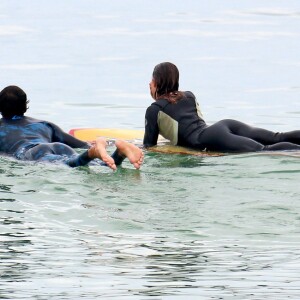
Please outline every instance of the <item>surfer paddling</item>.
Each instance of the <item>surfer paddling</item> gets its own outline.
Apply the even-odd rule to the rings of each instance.
[[[107,141],[103,138],[99,138],[91,143],[84,142],[72,136],[65,132],[53,123],[28,117],[24,115],[28,108],[28,102],[26,93],[20,88],[16,86],[9,86],[0,91],[0,112],[2,116],[0,120],[0,153],[12,156],[20,160],[47,162],[60,162],[72,167],[84,166],[96,159],[100,159],[106,165],[115,171],[126,157],[136,169],[139,169],[143,161],[143,151],[134,145],[122,140],[115,141],[116,151],[110,156],[107,152]],[[79,154],[73,149],[81,148],[88,149],[84,152]]]

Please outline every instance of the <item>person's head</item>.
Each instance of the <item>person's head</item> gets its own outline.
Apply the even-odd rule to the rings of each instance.
[[[173,64],[169,62],[164,62],[155,66],[152,76],[152,80],[150,83],[150,92],[153,99],[157,100],[158,98],[162,99],[166,99],[170,102],[174,103],[182,97],[182,93],[178,91],[179,87],[179,72],[177,67]]]
[[[26,112],[28,107],[27,106],[28,102],[26,93],[20,88],[16,86],[7,86],[7,87],[3,89],[0,93],[0,112],[4,118],[11,118],[15,116],[23,116],[25,112]]]

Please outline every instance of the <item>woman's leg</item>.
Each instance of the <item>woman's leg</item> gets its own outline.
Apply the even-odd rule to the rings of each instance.
[[[246,124],[239,121],[233,120],[222,120],[221,123],[228,127],[233,134],[250,138],[264,145],[270,145],[282,142],[286,142],[294,144],[300,145],[300,130],[298,130],[287,132],[275,132],[271,131],[261,128],[250,126]]]
[[[207,149],[211,151],[234,152],[253,152],[265,150],[300,150],[300,146],[289,142],[281,142],[282,138],[279,134],[264,129],[256,128],[235,120],[222,120],[206,128],[200,137],[200,141]],[[298,132],[291,134],[294,139],[297,138]],[[287,132],[284,137],[285,138],[290,137]]]
[[[251,152],[260,151],[265,147],[261,144],[249,138],[237,135],[232,133],[227,124],[226,125],[222,120],[206,128],[203,132],[200,137],[200,142],[203,146],[205,148],[209,151],[232,152]]]

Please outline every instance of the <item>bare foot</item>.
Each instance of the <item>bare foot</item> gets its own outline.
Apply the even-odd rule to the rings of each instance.
[[[134,145],[122,140],[117,140],[115,143],[116,146],[120,155],[127,157],[128,159],[133,165],[136,169],[139,169],[142,163],[143,163],[144,155],[141,149]]]
[[[90,158],[98,158],[102,160],[103,162],[107,164],[107,166],[114,170],[118,169],[117,168],[115,164],[114,159],[108,154],[106,150],[107,144],[106,139],[105,139],[101,137],[96,139],[95,143],[93,143],[91,148],[88,150],[88,154]]]

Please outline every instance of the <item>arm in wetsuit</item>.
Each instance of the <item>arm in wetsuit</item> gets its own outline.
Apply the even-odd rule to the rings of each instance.
[[[157,145],[158,136],[159,136],[158,118],[158,114],[160,110],[160,107],[154,103],[152,105],[147,108],[145,116],[145,130],[143,143],[145,147],[149,147]]]
[[[52,136],[53,142],[60,142],[65,144],[73,148],[83,148],[87,149],[90,148],[90,144],[81,140],[78,139],[63,131],[61,128],[54,124],[49,122],[48,125],[52,128],[53,132],[53,138]]]

